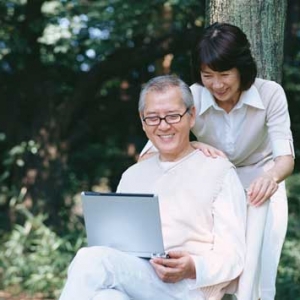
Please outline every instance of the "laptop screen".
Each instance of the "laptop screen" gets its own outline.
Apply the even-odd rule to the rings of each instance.
[[[83,211],[88,243],[88,246],[107,246],[141,257],[148,257],[157,256],[164,252],[163,240],[162,235],[158,196],[153,194],[111,193],[82,192],[82,197]]]

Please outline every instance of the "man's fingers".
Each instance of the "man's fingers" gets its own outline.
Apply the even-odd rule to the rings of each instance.
[[[177,259],[185,256],[189,256],[189,253],[185,251],[169,251],[168,254],[170,258],[175,258],[173,259],[177,258]]]

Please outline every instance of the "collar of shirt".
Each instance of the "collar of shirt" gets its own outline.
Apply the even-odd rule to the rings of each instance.
[[[234,108],[234,110],[240,108],[244,105],[248,105],[256,108],[264,110],[265,108],[259,93],[257,89],[253,84],[248,90],[242,93],[238,102]],[[217,104],[212,94],[204,87],[203,90],[201,97],[201,109],[199,113],[199,115],[201,115],[207,110],[211,107],[212,107],[217,110],[223,110]]]

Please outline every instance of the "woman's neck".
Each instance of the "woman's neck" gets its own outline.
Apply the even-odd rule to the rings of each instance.
[[[220,101],[215,98],[215,100],[218,106],[223,109],[228,113],[232,110],[239,101],[241,95],[241,91],[235,98],[225,101]]]

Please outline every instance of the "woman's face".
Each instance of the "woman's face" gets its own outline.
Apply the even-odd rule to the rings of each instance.
[[[240,76],[239,71],[235,68],[225,71],[220,72],[214,71],[204,64],[201,69],[201,77],[203,85],[211,92],[215,99],[218,104],[226,104],[223,102],[229,102],[233,104],[233,105],[237,103],[239,99],[241,93],[240,86]]]

